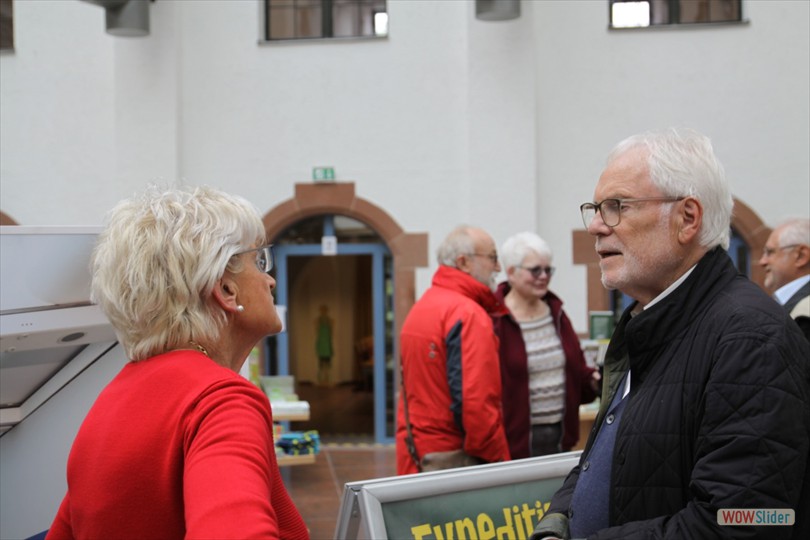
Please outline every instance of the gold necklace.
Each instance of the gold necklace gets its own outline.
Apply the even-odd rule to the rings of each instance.
[[[201,345],[192,340],[189,340],[189,344],[191,345],[197,350],[210,358],[210,355],[209,355],[207,350]]]

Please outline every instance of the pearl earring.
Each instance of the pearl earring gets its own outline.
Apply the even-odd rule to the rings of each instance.
[[[244,312],[244,308],[245,309],[243,305],[237,305],[237,311],[241,313]]]

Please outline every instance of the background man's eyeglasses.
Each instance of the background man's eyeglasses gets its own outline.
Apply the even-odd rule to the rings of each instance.
[[[763,250],[763,256],[767,257],[771,257],[776,253],[783,250],[792,248],[796,247],[801,244],[793,244],[789,245],[781,246],[776,248],[772,248],[764,247]]]
[[[549,266],[541,266],[529,267],[519,266],[517,267],[528,271],[534,279],[540,278],[544,273],[550,278],[552,277],[555,271],[555,267]]]
[[[595,217],[598,210],[601,213],[602,219],[605,225],[609,227],[615,227],[621,222],[621,208],[623,203],[632,202],[676,202],[684,199],[686,197],[649,197],[645,198],[614,198],[604,199],[600,204],[587,202],[580,206],[583,223],[587,229]]]
[[[488,254],[470,253],[469,256],[485,257],[490,259],[490,260],[493,264],[497,264],[498,262],[498,256],[495,254]]]
[[[274,263],[271,248],[273,244],[268,244],[260,247],[236,253],[235,255],[239,255],[256,251],[256,258],[255,262],[258,269],[266,274],[271,271]]]

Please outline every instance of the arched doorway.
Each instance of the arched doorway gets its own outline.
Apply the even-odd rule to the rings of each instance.
[[[328,183],[324,184],[296,184],[294,198],[280,204],[263,217],[268,240],[279,244],[275,249],[279,261],[277,299],[282,308],[296,304],[295,289],[309,293],[312,288],[290,279],[291,264],[298,271],[318,274],[318,266],[345,276],[350,274],[367,275],[370,281],[372,304],[370,308],[373,325],[372,385],[374,394],[374,437],[377,442],[392,442],[395,431],[394,423],[399,360],[398,338],[402,323],[415,300],[415,268],[427,266],[427,233],[408,234],[383,210],[370,202],[356,196],[353,183]],[[297,346],[289,344],[291,335],[287,332],[278,336],[268,354],[267,373],[289,374],[291,366],[289,353]],[[333,234],[336,218],[354,221],[363,225],[377,241],[354,242],[341,240],[339,234]],[[296,227],[314,229],[301,243],[290,240],[290,230]],[[310,238],[313,234],[321,237],[335,236],[334,249]],[[312,313],[297,318],[298,324],[311,324]],[[362,327],[364,315],[355,314],[358,320],[354,321]],[[334,376],[346,377],[345,365],[340,370]],[[363,302],[355,304],[361,312]],[[357,340],[352,337],[352,348]],[[313,376],[310,370],[305,376]]]

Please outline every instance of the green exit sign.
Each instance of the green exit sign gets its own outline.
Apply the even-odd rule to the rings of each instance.
[[[327,182],[335,180],[335,176],[334,167],[313,167],[312,178],[314,181]]]

